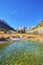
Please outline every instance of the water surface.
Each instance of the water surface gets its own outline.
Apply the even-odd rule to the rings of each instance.
[[[19,42],[15,42],[8,45],[3,46],[5,47],[2,46],[0,49],[0,65],[43,65],[43,43],[36,42],[28,41],[17,41]]]

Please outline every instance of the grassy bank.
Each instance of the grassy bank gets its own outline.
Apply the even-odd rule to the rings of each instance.
[[[23,38],[27,40],[38,41],[39,41],[43,42],[43,36],[42,35],[38,35],[30,34],[20,34],[17,33],[13,34],[0,34],[0,39],[4,38],[5,39],[9,39],[11,37],[18,37]]]

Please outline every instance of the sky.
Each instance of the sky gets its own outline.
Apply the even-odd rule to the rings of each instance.
[[[16,28],[21,27],[19,26],[24,26],[29,27],[37,25],[42,19],[43,21],[43,0],[0,0],[0,19],[4,19],[11,27]]]

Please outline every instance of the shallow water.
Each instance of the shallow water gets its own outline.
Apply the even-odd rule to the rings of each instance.
[[[20,42],[15,42],[0,48],[0,65],[43,65],[43,43],[36,42],[28,41],[18,41]]]

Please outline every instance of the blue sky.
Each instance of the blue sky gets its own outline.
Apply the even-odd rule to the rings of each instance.
[[[39,22],[39,21],[43,20],[43,0],[0,0],[0,19],[2,19],[6,20],[8,24],[14,28],[16,28],[20,26],[24,26],[28,27],[37,25]]]

